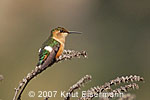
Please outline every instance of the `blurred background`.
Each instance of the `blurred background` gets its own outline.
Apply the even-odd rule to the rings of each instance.
[[[52,67],[48,69],[41,74],[30,82],[28,86],[25,90],[22,96],[22,100],[41,100],[44,98],[37,98],[39,97],[30,98],[27,93],[32,90],[36,92],[41,91],[67,91],[69,87],[78,81],[82,77],[89,73],[93,78],[91,82],[82,89],[85,90],[92,86],[101,85],[110,80],[115,78],[119,76],[123,76],[133,74],[139,75],[144,77],[146,82],[138,85],[140,85],[140,89],[132,92],[137,95],[137,100],[148,100],[150,97],[149,93],[150,91],[150,60],[150,44],[150,1],[146,0],[102,0],[0,0],[0,72],[4,76],[4,80],[0,84],[0,100],[12,100],[14,93],[14,88],[18,86],[19,81],[29,73],[34,68],[38,61],[38,50],[43,42],[45,41],[50,34],[50,30],[56,27],[61,26],[66,28],[69,30],[84,32],[82,35],[71,35],[67,37],[66,49],[82,50],[86,50],[88,53],[88,59],[74,59],[70,61],[65,61],[56,64]],[[63,99],[58,94],[56,98],[52,98],[49,100],[59,100]]]

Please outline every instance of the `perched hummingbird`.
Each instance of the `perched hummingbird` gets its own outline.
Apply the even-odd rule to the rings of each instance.
[[[58,27],[56,28],[51,31],[51,34],[48,38],[42,45],[42,46],[39,50],[39,61],[37,65],[38,66],[50,66],[62,53],[64,49],[65,45],[65,40],[67,35],[70,34],[75,33],[79,34],[77,33],[81,34],[79,33],[81,32],[69,31],[62,27]]]

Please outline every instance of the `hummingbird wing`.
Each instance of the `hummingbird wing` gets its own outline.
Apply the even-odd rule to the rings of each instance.
[[[41,65],[45,65],[46,64],[48,66],[53,62],[55,61],[55,57],[59,49],[60,45],[61,44],[53,39],[49,39],[51,40],[46,41],[42,46],[39,53],[39,61],[37,65],[37,66]]]

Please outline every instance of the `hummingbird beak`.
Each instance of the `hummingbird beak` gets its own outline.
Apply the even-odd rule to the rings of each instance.
[[[73,31],[69,31],[68,34],[82,34],[82,32]]]

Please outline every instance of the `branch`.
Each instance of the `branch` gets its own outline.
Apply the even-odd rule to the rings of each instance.
[[[118,76],[116,79],[110,81],[110,82],[103,84],[105,85],[94,87],[88,90],[86,96],[84,97],[79,98],[79,100],[90,100],[97,96],[98,94],[104,92],[105,91],[109,91],[109,90],[113,92],[111,93],[118,93],[122,91],[122,92],[126,92],[129,88],[133,88],[131,89],[135,88],[133,87],[138,88],[138,85],[135,83],[132,82],[144,81],[144,78],[139,76],[133,75],[135,76],[130,75],[130,76],[123,77],[123,76],[119,78]],[[134,84],[125,85],[124,87],[120,87],[119,89],[114,90],[110,87],[117,84],[126,83],[128,83],[131,82]],[[90,97],[89,95],[90,93]]]
[[[82,55],[85,59],[87,57],[87,53],[84,51],[80,52],[72,50],[64,50],[63,54],[57,59],[55,60],[57,61],[51,61],[51,65],[49,66],[36,66],[34,70],[32,70],[30,74],[29,72],[25,78],[23,78],[23,80],[18,84],[20,85],[16,88],[15,89],[15,94],[13,98],[13,100],[17,100],[15,99],[20,100],[21,100],[21,96],[24,90],[30,81],[36,76],[45,70],[50,67],[55,63],[57,63],[61,61],[73,59],[71,58],[80,58]]]
[[[62,55],[60,55],[60,57],[55,61],[57,62],[65,60],[71,60],[73,58],[80,58],[82,56],[85,58],[87,58],[87,54],[86,51],[82,51],[80,52],[72,50],[64,50]]]
[[[87,75],[85,76],[79,80],[79,81],[69,88],[67,93],[67,97],[64,98],[64,100],[70,100],[70,97],[73,92],[78,89],[79,89],[83,86],[85,86],[83,85],[90,81],[92,77],[89,75]],[[48,100],[49,97],[47,97],[43,100]]]
[[[126,93],[124,96],[123,92],[127,92],[131,89],[137,89],[139,88],[138,84],[134,83],[135,82],[144,81],[144,78],[136,75],[131,75],[129,76],[125,76],[115,78],[117,79],[112,80],[109,82],[108,82],[101,86],[94,87],[90,89],[87,92],[86,90],[86,94],[85,96],[78,99],[79,100],[91,100],[95,97],[100,96],[99,100],[108,100],[112,98],[116,98],[119,93],[120,98],[117,100],[133,100],[135,98],[134,95],[130,95],[130,97]],[[91,80],[91,76],[89,75],[87,75],[85,76],[78,81],[77,83],[70,87],[67,93],[68,93],[67,97],[65,97],[65,100],[70,100],[70,97],[72,93],[76,90],[81,88],[84,84]],[[118,85],[122,83],[129,83],[130,81],[130,84],[122,86],[119,87],[121,88],[114,89],[110,88],[114,85]],[[101,97],[100,93],[104,93],[104,95],[101,95],[105,97]],[[44,99],[44,100],[48,100],[48,97]],[[107,93],[109,94],[105,94],[105,92]]]
[[[114,90],[110,93],[109,94],[111,95],[108,95],[108,98],[115,98],[110,94],[120,94],[120,97],[121,95],[121,93],[123,97],[123,92],[127,92],[131,89],[135,90],[133,89],[139,89],[139,88],[138,84],[134,83],[131,83],[131,84],[123,86],[121,86],[121,87]],[[122,98],[122,97],[121,97],[121,98]]]
[[[109,100],[109,98],[115,98],[116,96],[117,95],[121,97],[117,100],[133,100],[134,99],[132,94],[132,96],[128,94],[127,96],[127,94],[125,95],[124,96],[123,92],[128,92],[130,88],[131,89],[139,89],[139,88],[138,84],[134,83],[131,83],[131,84],[123,86],[121,86],[121,87],[114,90],[107,95],[107,97],[101,97],[100,100]],[[119,95],[119,94],[120,94],[121,95]]]
[[[82,78],[75,84],[69,88],[67,98],[66,96],[65,100],[70,100],[70,96],[76,89],[80,89],[83,85],[84,87],[84,84],[91,80],[92,77],[89,75],[87,75]]]

